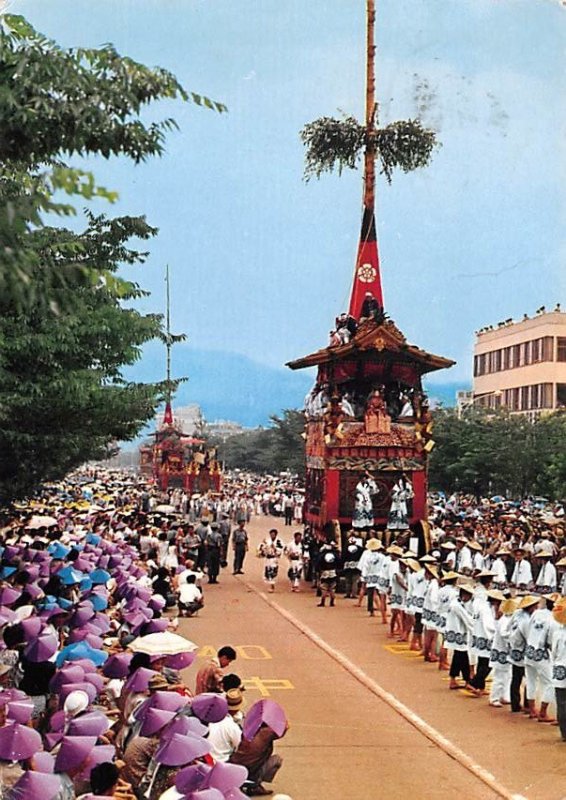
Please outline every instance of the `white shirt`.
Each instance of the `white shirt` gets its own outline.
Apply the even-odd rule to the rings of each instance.
[[[242,730],[229,713],[223,720],[215,723],[209,723],[209,731],[207,739],[211,746],[211,754],[215,761],[227,762],[234,751],[239,747],[242,736]]]
[[[528,586],[532,581],[532,571],[530,563],[524,560],[516,562],[511,579],[510,583],[515,586],[523,585]]]
[[[182,603],[192,603],[198,601],[202,598],[202,593],[195,584],[190,584],[184,583],[179,586],[179,598]]]

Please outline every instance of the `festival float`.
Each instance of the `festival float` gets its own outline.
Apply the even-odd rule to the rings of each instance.
[[[452,366],[454,362],[408,343],[402,332],[388,316],[384,308],[375,222],[375,164],[380,156],[388,179],[392,165],[384,159],[383,148],[409,146],[425,133],[430,137],[424,144],[430,157],[432,132],[424,131],[418,122],[394,123],[381,130],[376,127],[374,63],[375,1],[367,0],[367,53],[366,120],[363,129],[364,182],[362,223],[348,313],[339,315],[328,346],[287,364],[292,369],[317,368],[315,383],[305,402],[306,475],[304,520],[318,536],[330,526],[344,532],[352,527],[364,530],[374,527],[418,531],[420,553],[428,548],[427,525],[427,460],[433,447],[431,411],[421,380],[425,374]],[[333,125],[333,134],[340,133],[339,122],[325,119],[320,122],[320,132],[311,124],[308,138],[310,146],[329,141],[328,126]],[[406,170],[427,164],[428,157],[408,155],[408,163],[404,164],[400,150],[393,165]],[[317,177],[325,166],[316,168]],[[346,124],[353,130],[350,117]],[[349,156],[346,166],[353,166]]]
[[[166,333],[166,374],[167,398],[162,422],[151,435],[153,442],[140,446],[140,473],[146,477],[153,479],[154,483],[164,492],[169,488],[182,488],[189,494],[219,492],[222,480],[221,464],[217,459],[216,448],[209,447],[205,439],[186,435],[181,424],[175,421],[172,408],[173,382],[171,378],[171,350],[173,343],[180,339],[171,334],[170,325],[170,299],[169,272],[167,267],[166,274],[167,298]]]

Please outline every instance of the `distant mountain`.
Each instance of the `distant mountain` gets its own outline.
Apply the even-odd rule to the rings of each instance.
[[[177,344],[174,349],[175,374],[188,377],[188,381],[180,385],[175,396],[174,405],[178,407],[193,404],[199,404],[207,421],[220,420],[235,421],[246,427],[254,427],[268,424],[270,415],[279,414],[285,408],[301,408],[305,397],[313,381],[312,375],[304,372],[294,372],[284,367],[278,369],[264,365],[237,353],[222,351],[209,351],[195,349],[185,344]],[[153,342],[144,349],[144,357],[126,372],[126,378],[146,382],[162,380],[164,376],[164,354],[162,345]]]
[[[461,390],[468,390],[472,387],[465,382],[430,383],[425,380],[424,385],[429,397],[430,401],[436,405],[440,404],[445,408],[451,408],[456,406],[456,393]]]
[[[175,375],[185,375],[189,381],[180,385],[173,404],[178,407],[194,404],[199,404],[207,421],[228,420],[237,422],[246,427],[255,427],[269,424],[269,415],[278,414],[285,408],[301,408],[305,396],[313,382],[314,376],[304,371],[294,372],[284,367],[279,369],[267,366],[239,354],[225,351],[211,351],[195,349],[185,344],[177,344],[174,350]],[[146,382],[162,380],[164,373],[164,360],[163,345],[152,343],[145,348],[143,359],[126,372],[127,379]],[[457,390],[468,388],[465,383],[448,382],[444,383],[426,383],[425,387],[431,400],[446,407],[455,407]]]

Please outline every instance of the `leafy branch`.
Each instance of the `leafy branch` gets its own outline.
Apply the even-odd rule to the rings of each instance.
[[[332,172],[336,169],[340,175],[344,169],[357,169],[365,148],[373,154],[387,180],[391,182],[393,170],[398,169],[407,172],[428,165],[437,142],[435,132],[425,128],[419,120],[396,121],[382,128],[372,126],[369,130],[352,116],[347,116],[340,120],[332,117],[322,117],[304,126],[300,134],[302,141],[306,148],[304,177],[307,182],[313,177],[319,178],[325,172]]]

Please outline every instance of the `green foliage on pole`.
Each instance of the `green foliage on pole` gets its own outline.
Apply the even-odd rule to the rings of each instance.
[[[419,120],[410,120],[393,122],[382,128],[372,126],[369,130],[352,116],[347,116],[340,120],[332,117],[322,117],[304,126],[300,135],[306,149],[305,162],[305,181],[309,180],[313,177],[319,178],[325,172],[332,172],[336,169],[340,175],[344,169],[357,169],[361,161],[364,149],[369,147],[387,180],[391,182],[393,172],[396,168],[408,172],[428,165],[437,142],[435,132],[425,128]]]
[[[436,445],[431,455],[429,476],[431,488],[448,492],[459,491],[485,496],[500,494],[510,498],[539,495],[554,499],[566,499],[566,414],[558,412],[541,416],[533,422],[523,415],[511,414],[504,410],[492,411],[474,408],[463,413],[460,418],[455,410],[437,410],[434,415],[434,437]]]

